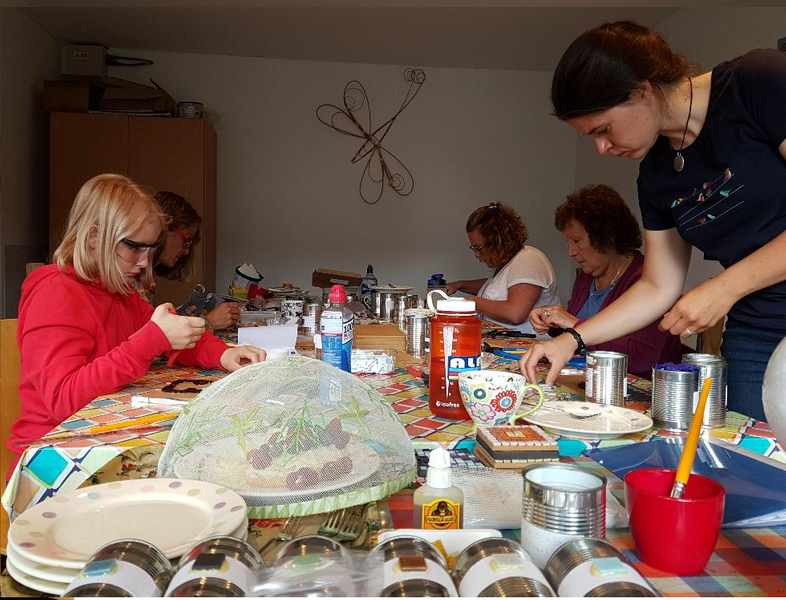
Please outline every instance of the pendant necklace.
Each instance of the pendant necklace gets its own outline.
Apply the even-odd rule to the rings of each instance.
[[[692,108],[693,92],[691,79],[689,76],[690,95],[689,111],[679,150],[678,150],[673,162],[673,166],[676,172],[680,173],[683,169],[685,164],[685,160],[681,152],[683,148],[689,124]]]
[[[607,287],[613,287],[616,283],[624,266],[626,265],[628,261],[632,256],[632,253],[625,256],[623,261],[618,268],[611,282]],[[596,276],[595,281],[595,291],[602,291],[598,289],[598,281]]]

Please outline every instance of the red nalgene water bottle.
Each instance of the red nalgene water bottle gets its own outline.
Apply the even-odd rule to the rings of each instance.
[[[444,296],[436,304],[436,316],[431,319],[429,394],[429,408],[436,417],[466,420],[470,418],[461,400],[458,383],[458,377],[460,372],[480,370],[481,344],[481,325],[475,311],[475,302],[461,298],[450,298],[441,291],[437,290],[428,293],[428,304],[431,309],[435,310],[432,300],[432,294]]]

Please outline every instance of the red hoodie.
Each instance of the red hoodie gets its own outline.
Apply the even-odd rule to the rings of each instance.
[[[172,348],[162,329],[150,320],[154,309],[135,293],[126,295],[110,292],[100,285],[88,283],[78,278],[71,266],[63,274],[56,265],[48,265],[32,272],[23,282],[18,319],[18,344],[21,356],[21,368],[19,390],[21,405],[20,417],[12,425],[8,447],[18,454],[28,445],[25,441],[38,439],[99,396],[116,392],[146,373],[153,359]],[[220,358],[228,346],[211,334],[205,332],[194,349],[180,351],[178,363],[204,368],[221,368]]]

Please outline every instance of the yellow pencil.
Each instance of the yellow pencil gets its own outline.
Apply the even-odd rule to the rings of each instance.
[[[153,423],[170,419],[177,417],[179,413],[162,413],[145,416],[135,419],[91,427],[88,431],[89,434],[95,434],[122,429],[131,428],[150,423]]]
[[[679,462],[673,487],[671,491],[670,497],[675,498],[681,498],[686,488],[694,460],[700,434],[706,404],[712,383],[712,378],[707,377],[704,382],[697,407],[693,417],[689,431],[681,457]]]

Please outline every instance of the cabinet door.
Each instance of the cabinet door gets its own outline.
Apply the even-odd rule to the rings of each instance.
[[[98,116],[70,113],[50,113],[50,198],[49,235],[50,253],[56,248],[64,231],[69,212],[77,192],[86,181],[96,175],[109,172],[128,175],[128,118],[119,116]]]
[[[181,195],[190,203],[203,219],[214,218],[211,212],[205,210],[205,125],[202,119],[175,119],[131,117],[129,121],[129,175],[137,181],[153,187],[157,191],[170,191]],[[206,280],[205,255],[215,244],[206,243],[205,226],[202,230],[203,240],[190,250],[194,255],[194,278],[184,282],[174,282],[158,278],[155,297],[156,303],[171,302],[176,305],[185,301],[196,283],[203,283],[210,291],[215,288],[215,280]],[[215,224],[211,223],[207,229],[215,231]]]

